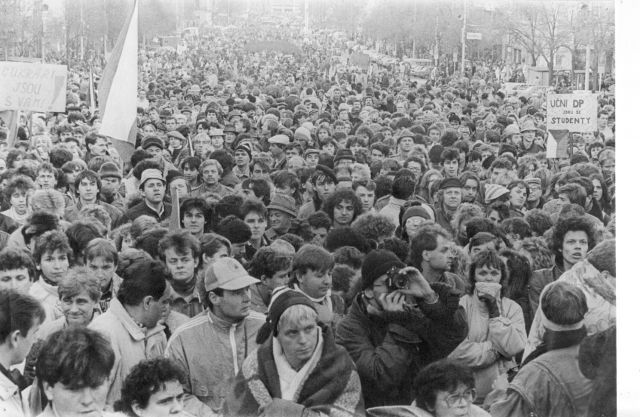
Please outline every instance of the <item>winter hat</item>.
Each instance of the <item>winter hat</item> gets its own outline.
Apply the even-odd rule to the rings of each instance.
[[[417,206],[412,206],[407,209],[404,213],[402,219],[403,226],[407,220],[412,217],[421,217],[427,220],[434,220],[429,214],[425,208],[419,205]]]
[[[281,316],[287,309],[295,305],[304,305],[309,307],[316,311],[314,304],[307,296],[300,292],[286,287],[281,287],[273,292],[268,309],[266,321],[259,331],[256,339],[257,343],[262,344],[268,339],[270,335],[277,336],[278,332],[277,326]]]
[[[370,288],[377,279],[388,272],[393,267],[402,268],[406,266],[393,252],[386,250],[374,250],[364,257],[362,269],[362,288],[365,289]]]
[[[112,162],[106,162],[101,165],[98,173],[101,179],[112,177],[122,179],[122,174],[116,164]]]
[[[350,149],[339,149],[336,154],[334,158],[334,164],[335,164],[339,161],[344,159],[348,159],[354,161],[355,161],[355,157]]]
[[[238,151],[238,150],[243,151],[247,153],[249,157],[249,160],[252,160],[252,152],[251,148],[249,144],[245,142],[243,142],[236,147],[235,150]]]
[[[287,214],[293,217],[297,217],[297,213],[295,201],[291,196],[280,193],[275,193],[275,195],[271,198],[271,202],[267,208],[270,210],[278,210]]]
[[[156,146],[160,148],[160,149],[164,149],[164,145],[163,140],[156,136],[147,136],[142,142],[142,149],[146,150],[147,149],[152,146]]]
[[[449,188],[462,188],[463,186],[462,182],[456,177],[449,177],[451,178],[446,178],[441,181],[439,186],[439,190],[443,190]]]
[[[588,310],[586,298],[582,289],[572,283],[561,281],[555,281],[547,286],[541,296],[540,301],[541,309],[543,314],[542,319],[542,323],[545,328],[552,331],[566,331],[577,330],[584,326],[584,317]]]
[[[497,184],[485,184],[485,204],[489,204],[498,198],[506,194],[508,194],[511,192],[507,188],[501,185]]]
[[[309,142],[311,141],[311,135],[308,129],[304,127],[300,126],[302,127],[297,128],[294,133],[294,140],[300,140],[308,143]]]
[[[536,177],[526,177],[523,181],[528,185],[530,186],[533,185],[541,186],[542,182],[540,178]]]
[[[500,147],[498,155],[499,156],[506,152],[510,153],[515,156],[517,156],[518,152],[516,147],[510,144],[504,143],[500,146]]]

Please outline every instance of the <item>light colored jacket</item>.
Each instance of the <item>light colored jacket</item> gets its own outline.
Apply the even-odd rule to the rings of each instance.
[[[26,397],[21,397],[17,386],[3,374],[0,372],[0,417],[17,417],[30,416],[28,405],[26,401]]]
[[[166,346],[167,341],[163,330],[165,326],[159,325],[151,329],[145,329],[138,326],[118,299],[113,299],[107,311],[93,320],[88,327],[101,332],[109,338],[115,354],[115,362],[109,380],[109,391],[107,397],[107,406],[112,407],[115,401],[119,399],[124,380],[134,366],[143,360],[161,357]]]
[[[581,289],[586,298],[588,310],[584,318],[584,322],[588,336],[605,330],[616,324],[616,307],[611,301],[615,302],[615,289],[608,283],[604,281],[600,272],[586,260],[583,260],[573,266],[570,270],[563,273],[557,281],[570,283]],[[541,321],[544,315],[540,306],[538,306],[532,323],[524,353],[523,360],[542,343],[545,329]],[[541,292],[541,298],[547,289],[548,285]],[[607,290],[613,292],[611,297],[607,295]]]
[[[256,339],[257,333],[264,322],[264,316],[252,311],[249,316],[238,323],[230,323],[216,316],[207,310],[193,318],[176,330],[169,340],[166,351],[165,356],[176,362],[183,370],[187,376],[187,382],[185,386],[185,392],[192,395],[185,399],[185,410],[197,415],[201,415],[199,410],[200,406],[199,401],[194,401],[194,396],[212,410],[217,413],[221,412],[223,402],[242,363],[249,353],[257,347]]]
[[[466,312],[469,329],[467,338],[448,356],[474,369],[476,389],[480,400],[484,398],[492,389],[492,384],[497,377],[516,365],[512,358],[517,354],[523,351],[526,340],[526,333],[524,319],[521,307],[513,300],[503,297],[499,303],[500,317],[489,318],[488,311],[484,303],[474,295],[464,295],[460,300],[460,304]]]
[[[45,322],[53,321],[63,316],[59,303],[58,288],[46,283],[41,277],[29,288],[29,294],[41,303],[45,311],[46,317]]]

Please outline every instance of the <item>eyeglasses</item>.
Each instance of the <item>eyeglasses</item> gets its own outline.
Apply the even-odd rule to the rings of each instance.
[[[449,407],[453,407],[457,404],[464,400],[466,402],[471,402],[475,400],[476,396],[476,389],[468,389],[462,393],[458,393],[450,395],[445,398],[445,401]]]

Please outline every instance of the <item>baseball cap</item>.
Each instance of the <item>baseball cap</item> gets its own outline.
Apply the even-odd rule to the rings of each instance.
[[[237,290],[261,281],[250,276],[243,266],[235,259],[230,257],[226,257],[218,260],[213,263],[206,269],[205,273],[204,282],[206,291],[211,291],[219,288],[226,290]]]

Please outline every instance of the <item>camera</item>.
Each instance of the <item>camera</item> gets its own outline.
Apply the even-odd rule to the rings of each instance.
[[[405,272],[400,269],[401,268],[393,267],[387,272],[387,285],[389,289],[393,290],[400,289],[404,289],[408,288],[409,280]]]

